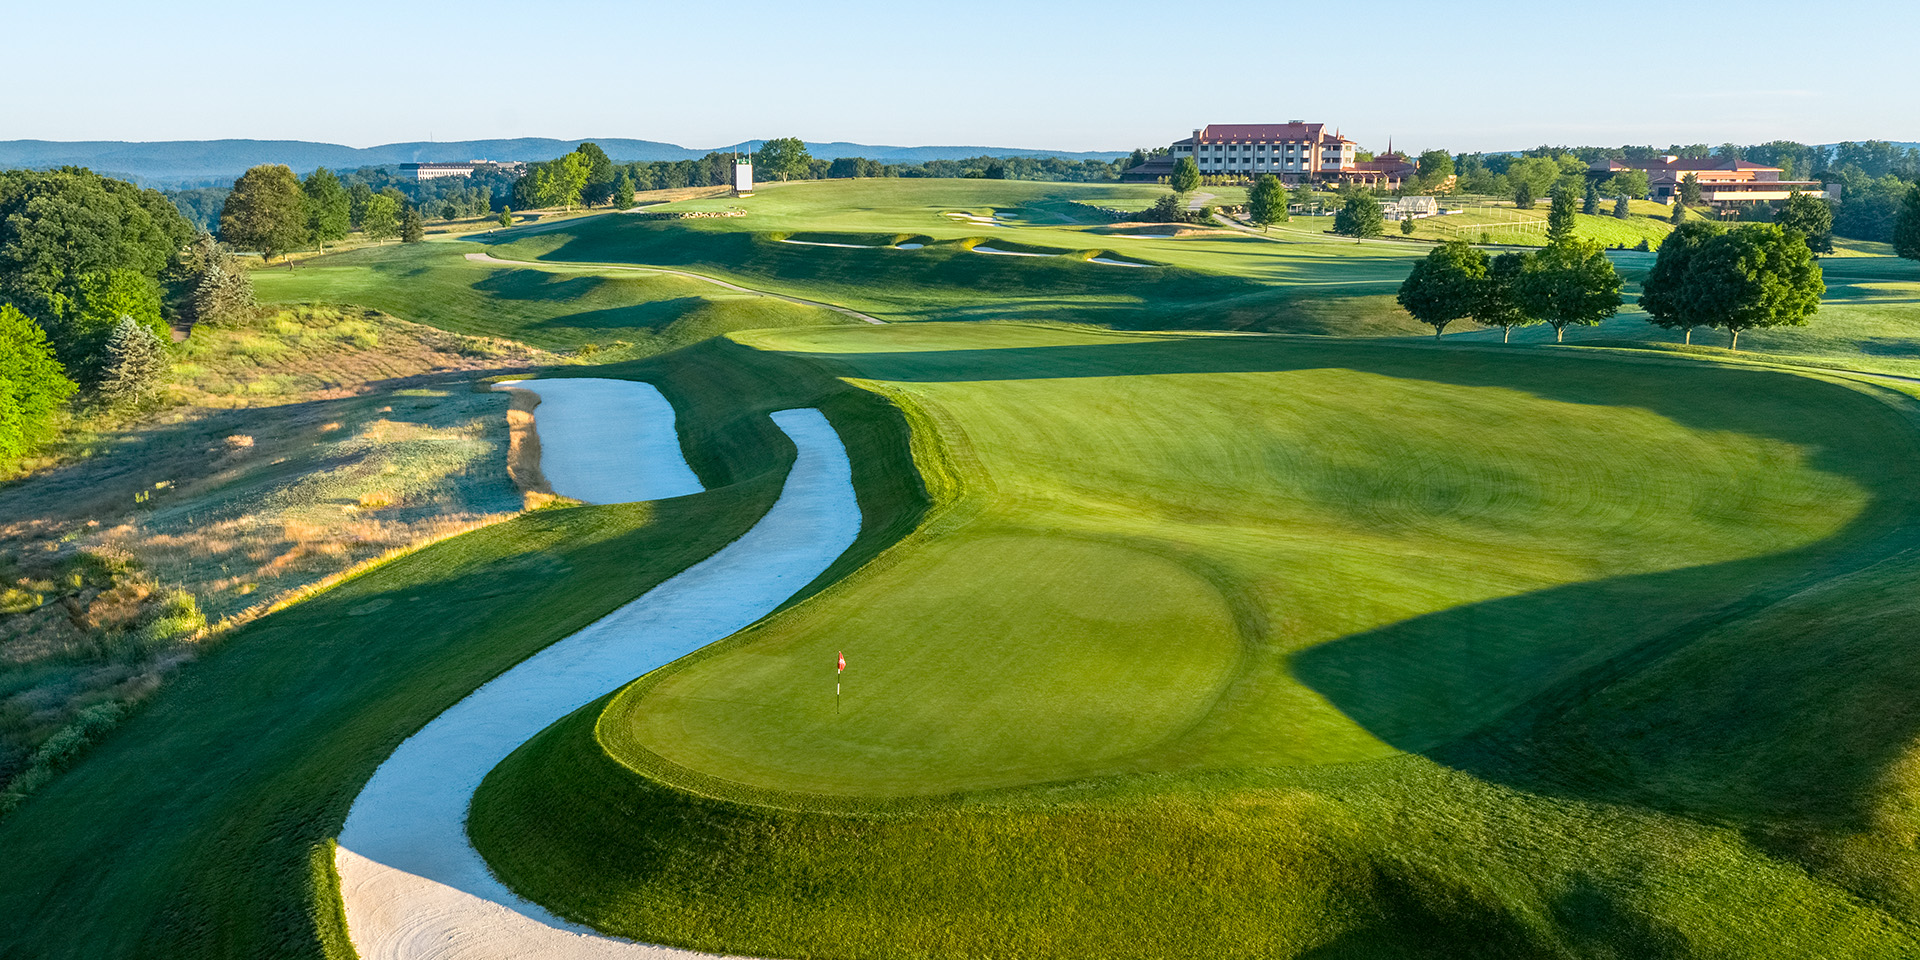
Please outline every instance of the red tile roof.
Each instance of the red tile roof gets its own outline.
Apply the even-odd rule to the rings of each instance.
[[[1287,123],[1283,124],[1210,124],[1203,128],[1199,139],[1209,142],[1236,141],[1292,141],[1343,142],[1345,138],[1324,133],[1324,123]]]

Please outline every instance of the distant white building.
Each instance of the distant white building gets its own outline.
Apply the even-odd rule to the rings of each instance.
[[[482,161],[471,162],[445,162],[401,163],[400,168],[402,174],[421,181],[453,177],[471,177]]]

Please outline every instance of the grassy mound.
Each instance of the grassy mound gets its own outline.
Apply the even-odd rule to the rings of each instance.
[[[1901,875],[1913,867],[1900,756],[1920,732],[1920,710],[1884,712],[1844,750],[1845,722],[1809,722],[1820,711],[1888,711],[1883,688],[1817,641],[1824,623],[1801,607],[1823,591],[1890,590],[1909,574],[1883,561],[1915,546],[1917,439],[1907,411],[1837,384],[1696,363],[1607,362],[1566,351],[1485,351],[1247,338],[1118,336],[1034,327],[929,326],[753,335],[756,345],[842,370],[907,410],[936,509],[918,532],[810,602],[651,675],[546,733],[493,772],[476,800],[469,829],[502,877],[561,914],[639,939],[778,956],[1488,956],[1891,955],[1915,946]],[[1849,649],[1896,678],[1920,669],[1902,645],[1860,638]],[[1731,670],[1754,642],[1792,661]],[[1740,729],[1743,704],[1770,704],[1764,736]],[[832,660],[847,652],[846,696],[835,712]],[[1903,628],[1911,614],[1877,605],[1880,628]],[[1679,721],[1694,701],[1718,704],[1710,717]]]

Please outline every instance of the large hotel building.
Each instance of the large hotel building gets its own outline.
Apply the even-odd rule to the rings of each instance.
[[[1154,158],[1123,173],[1123,180],[1154,182],[1171,175],[1173,165],[1184,157],[1194,157],[1200,174],[1207,176],[1252,177],[1271,173],[1290,183],[1350,180],[1372,186],[1397,187],[1416,167],[1398,154],[1388,153],[1367,162],[1358,161],[1358,145],[1337,132],[1326,132],[1324,124],[1294,121],[1282,124],[1212,124],[1194,130],[1192,136],[1172,143],[1168,156]]]

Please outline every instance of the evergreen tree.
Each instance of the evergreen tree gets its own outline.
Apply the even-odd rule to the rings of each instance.
[[[1577,203],[1573,191],[1565,186],[1553,191],[1547,229],[1547,239],[1550,244],[1573,238],[1577,229]]]
[[[1833,209],[1826,201],[1796,191],[1792,192],[1774,221],[1784,228],[1796,232],[1803,236],[1810,250],[1815,253],[1832,253],[1834,249],[1832,239]]]
[[[401,238],[403,243],[416,243],[424,240],[424,226],[421,216],[415,207],[409,205],[404,208],[401,217]]]
[[[1587,184],[1582,210],[1584,214],[1596,216],[1599,212],[1601,197],[1597,184],[1590,180]]]
[[[513,224],[513,215],[510,207],[503,207],[498,218],[498,222],[501,227],[511,227]]]
[[[615,180],[612,201],[615,208],[623,211],[631,209],[635,206],[635,192],[632,181],[626,172],[622,171]]]
[[[1688,173],[1681,179],[1679,191],[1679,203],[1690,206],[1697,205],[1702,201],[1702,191],[1697,174],[1693,173]]]
[[[308,215],[308,236],[323,251],[325,244],[345,239],[351,224],[351,201],[348,193],[335,174],[325,168],[318,168],[301,183]]]
[[[217,323],[243,317],[256,306],[250,278],[231,253],[217,245],[210,236],[203,235],[197,246],[196,257],[198,264],[187,299],[185,314],[191,323]]]
[[[1356,238],[1373,238],[1381,236],[1384,231],[1384,219],[1379,202],[1370,192],[1355,190],[1349,194],[1342,207],[1334,216],[1333,233]]]
[[[1670,214],[1669,220],[1675,227],[1688,221],[1689,213],[1686,202],[1676,200],[1673,209]]]
[[[1514,189],[1514,194],[1513,198],[1516,208],[1522,210],[1529,210],[1533,208],[1535,201],[1534,192],[1530,182],[1523,179],[1518,181]]]
[[[1905,193],[1893,226],[1892,243],[1896,254],[1903,258],[1920,260],[1920,184],[1917,184]]]
[[[222,210],[219,230],[221,239],[239,248],[257,251],[264,261],[301,247],[307,241],[309,220],[304,191],[291,170],[284,165],[268,164],[253,167],[237,180]]]
[[[1629,197],[1622,195],[1617,197],[1613,208],[1612,215],[1617,219],[1622,220],[1626,220],[1630,218],[1631,210]]]
[[[1405,236],[1410,236],[1414,233],[1416,228],[1415,219],[1411,216],[1404,216],[1400,223],[1400,231]]]
[[[65,375],[42,328],[12,305],[0,304],[0,466],[11,465],[56,437],[59,409],[76,392],[77,386]]]
[[[102,375],[96,387],[97,398],[110,406],[136,403],[150,396],[158,389],[169,369],[164,344],[154,332],[130,317],[123,317],[112,330],[105,347]]]

